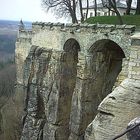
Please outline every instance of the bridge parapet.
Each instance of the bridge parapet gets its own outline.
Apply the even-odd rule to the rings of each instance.
[[[131,33],[135,31],[135,26],[133,25],[118,25],[102,24],[87,24],[89,23],[81,24],[82,23],[78,24],[73,24],[69,23],[67,24],[61,23],[57,23],[45,22],[47,23],[41,22],[35,22],[32,24],[33,30],[34,31],[38,31],[43,29],[54,30],[68,31],[80,32],[85,31],[97,32],[102,31],[113,32],[115,30],[121,30],[126,33],[128,33],[128,31]]]

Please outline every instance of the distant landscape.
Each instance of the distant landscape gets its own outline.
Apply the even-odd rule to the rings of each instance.
[[[16,39],[17,35],[19,21],[12,21],[4,20],[0,20],[0,70],[6,65],[8,64],[6,63],[10,63],[14,62],[14,58],[15,44]],[[25,25],[27,29],[30,28],[31,28],[31,22],[25,22]]]
[[[3,119],[2,116],[4,113],[2,113],[2,110],[6,110],[2,108],[5,108],[6,107],[8,103],[13,97],[15,93],[15,89],[16,75],[16,68],[14,60],[15,46],[16,39],[18,31],[18,27],[19,21],[12,21],[4,20],[0,20],[0,140],[4,139],[4,131],[8,130],[7,128],[3,127],[2,122]],[[29,22],[25,22],[25,27],[27,28],[31,28],[31,23]],[[7,119],[10,120],[10,118]]]
[[[15,67],[14,56],[15,48],[15,44],[18,31],[18,27],[19,21],[12,21],[4,20],[0,20],[0,97],[8,97],[9,99],[9,96],[14,94],[13,89],[14,91],[15,75],[16,72]],[[31,28],[31,23],[29,22],[25,22],[25,27],[27,28]],[[0,99],[0,108],[4,105],[5,101],[1,98]],[[1,99],[3,100],[2,102]]]

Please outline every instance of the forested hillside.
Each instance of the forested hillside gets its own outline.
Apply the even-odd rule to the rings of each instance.
[[[4,79],[7,79],[4,75],[8,75],[10,72],[12,76],[13,73],[15,73],[14,58],[15,45],[16,37],[18,26],[18,22],[6,21],[4,21],[0,20],[0,95],[4,95],[5,96],[10,93],[5,93],[8,92],[3,90],[3,86],[2,86],[3,84],[7,86],[9,80],[8,80],[7,80],[7,84],[6,85],[6,80]],[[15,80],[14,75],[10,80]],[[13,88],[13,87],[14,86],[10,87]],[[7,88],[8,90],[8,87]]]
[[[14,140],[18,139],[19,134],[14,134],[18,132],[13,132],[16,130],[20,131],[19,130],[15,125],[17,125],[17,119],[16,112],[18,111],[17,107],[21,106],[19,105],[21,104],[15,105],[15,93],[16,73],[16,69],[14,60],[15,44],[16,39],[17,35],[18,27],[18,22],[16,21],[6,21],[0,20],[0,140]],[[25,23],[27,28],[31,28],[31,23],[27,23],[29,22]]]
[[[0,34],[0,70],[2,69],[9,64],[13,64],[14,62],[14,54],[15,46],[16,34]]]

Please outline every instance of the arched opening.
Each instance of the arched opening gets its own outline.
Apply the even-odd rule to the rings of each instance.
[[[78,51],[80,51],[80,46],[78,42],[74,39],[71,39],[67,40],[63,47],[64,51],[61,57],[61,63],[60,68],[61,66],[60,83],[59,101],[58,109],[59,111],[59,116],[61,123],[61,131],[62,131],[60,139],[68,139],[69,133],[69,123],[70,119],[71,105],[72,96],[73,94],[76,82],[77,70],[78,55]]]
[[[104,39],[105,40],[100,40],[94,43],[89,50],[90,58],[90,68],[91,72],[90,72],[92,83],[92,84],[96,83],[96,85],[99,89],[97,90],[96,88],[97,93],[97,97],[98,101],[97,100],[97,105],[111,92],[115,82],[116,82],[116,79],[122,68],[122,59],[125,58],[125,55],[123,51],[118,44],[110,40]]]
[[[119,45],[112,41],[110,40],[104,39],[96,42],[92,45],[88,51],[88,54],[86,54],[86,64],[84,72],[85,75],[86,73],[86,78],[82,79],[77,79],[78,84],[78,86],[74,88],[77,90],[77,93],[74,93],[73,102],[74,106],[73,104],[71,119],[71,131],[70,140],[74,139],[76,137],[77,139],[80,138],[82,139],[84,137],[84,133],[88,125],[89,125],[96,115],[98,106],[105,97],[111,92],[117,77],[120,72],[122,68],[122,60],[125,56],[123,51],[120,47]]]
[[[104,39],[105,40],[100,40],[94,43],[89,50],[88,53],[90,57],[89,58],[89,64],[88,64],[90,72],[88,73],[90,73],[87,85],[87,89],[84,101],[84,105],[83,105],[85,109],[83,114],[84,114],[85,121],[86,120],[84,125],[82,125],[86,128],[88,124],[92,121],[97,113],[97,110],[98,106],[105,97],[110,93],[111,93],[114,85],[118,76],[122,69],[122,61],[124,57],[125,59],[125,55],[123,51],[118,44],[110,40]]]

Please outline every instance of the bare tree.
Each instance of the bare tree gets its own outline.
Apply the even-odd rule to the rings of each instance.
[[[95,13],[95,16],[97,16],[97,0],[94,0],[94,5],[95,5],[94,9]]]
[[[111,8],[108,1],[109,0],[101,0],[103,7],[104,7],[108,8],[109,12],[108,10],[109,13],[109,17],[110,15]]]
[[[131,8],[132,0],[126,0],[127,5],[126,14],[126,15],[130,15]]]
[[[137,6],[136,11],[136,15],[140,15],[140,0],[137,0]]]
[[[89,6],[89,0],[85,1],[87,2],[87,6],[86,9],[87,7],[86,14],[86,20],[88,18],[88,14]]]
[[[76,6],[78,1],[76,0],[42,0],[42,4],[46,10],[46,7],[48,11],[48,9],[52,9],[56,12],[54,13],[60,16],[65,16],[70,15],[71,19],[72,19],[72,23],[77,23],[78,21],[76,15]]]
[[[89,0],[83,0],[85,1],[79,0],[79,8],[81,16],[81,22],[82,22],[86,19],[88,18],[88,14],[89,6]],[[83,9],[83,4],[86,8],[86,11],[84,16]]]
[[[112,8],[116,14],[121,25],[123,24],[123,21],[119,12],[116,5],[116,0],[109,0],[109,4]]]
[[[119,11],[118,11],[116,3],[116,0],[102,0],[103,6],[109,9],[109,11],[115,12],[118,18],[120,24],[122,25],[123,23],[123,21]]]
[[[77,11],[79,12],[80,10],[81,22],[85,21],[84,20],[83,7],[83,2],[85,2],[85,0],[84,1],[80,0],[41,0],[42,2],[43,7],[48,10],[51,9],[53,10],[55,14],[61,16],[59,17],[70,15],[71,19],[72,19],[72,23],[78,23],[77,15]],[[90,0],[86,0],[87,5],[86,3],[87,8],[86,15],[85,17],[87,18],[88,13],[89,1]],[[80,8],[77,8],[78,7]]]
[[[82,2],[83,1],[79,0],[79,4],[81,17],[81,22],[85,21],[84,20],[84,16],[82,8],[83,6],[82,7]]]

